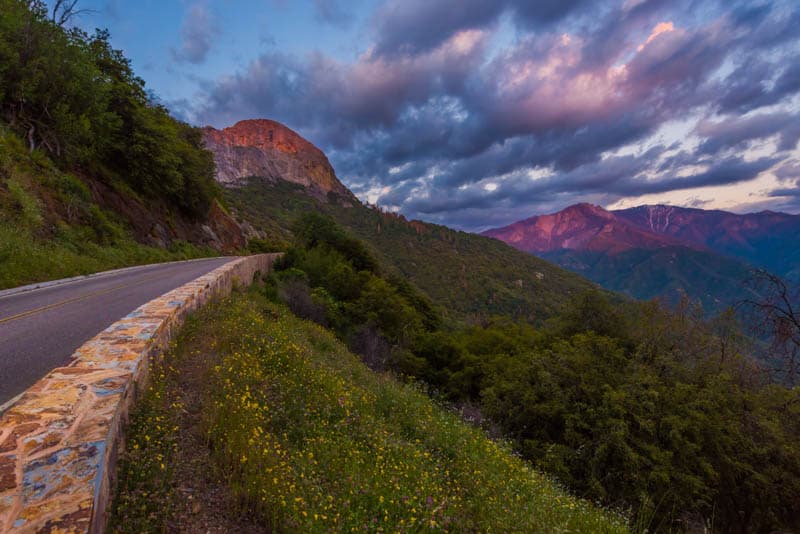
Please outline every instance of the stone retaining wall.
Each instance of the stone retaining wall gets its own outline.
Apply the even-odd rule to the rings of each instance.
[[[132,403],[147,379],[150,358],[162,353],[188,314],[215,297],[228,295],[235,283],[250,284],[256,272],[267,272],[278,254],[266,254],[237,259],[189,283],[145,304],[92,339],[78,349],[67,366],[55,369],[29,389],[0,415],[0,532],[102,532],[106,523],[106,509],[113,486],[118,450],[123,442],[122,432]]]

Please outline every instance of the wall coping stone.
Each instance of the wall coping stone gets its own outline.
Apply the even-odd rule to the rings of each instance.
[[[104,532],[107,519],[107,508],[115,482],[117,457],[124,444],[123,433],[131,405],[147,382],[150,359],[161,355],[189,314],[212,299],[229,295],[235,284],[249,285],[257,272],[266,273],[280,254],[262,254],[236,259],[141,306],[78,348],[67,365],[55,369],[28,389],[0,414],[0,532],[63,532],[67,533]]]

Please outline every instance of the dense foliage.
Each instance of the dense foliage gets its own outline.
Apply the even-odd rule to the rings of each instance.
[[[126,222],[116,213],[95,201],[88,184],[73,174],[60,169],[41,151],[30,153],[20,138],[0,126],[0,289],[18,286],[23,284],[91,273],[125,266],[216,255],[216,251],[176,240],[167,249],[142,245],[134,239]]]
[[[419,221],[408,221],[404,217],[361,205],[345,206],[332,202],[320,203],[305,193],[302,186],[285,182],[274,184],[255,178],[245,186],[225,190],[226,200],[240,214],[266,233],[277,249],[292,240],[292,224],[299,213],[311,211],[324,213],[369,245],[385,269],[409,281],[440,305],[445,319],[484,318],[497,314],[511,315],[534,323],[542,323],[546,318],[562,309],[567,299],[595,286],[583,278],[526,253],[517,250],[497,240]]]
[[[119,491],[112,508],[111,532],[201,531],[352,532],[626,532],[623,518],[567,494],[562,488],[512,454],[506,445],[489,440],[483,432],[467,425],[411,385],[402,385],[388,376],[372,373],[327,331],[295,317],[256,294],[238,294],[206,310],[188,324],[175,348],[153,374],[153,383],[133,413],[127,449],[121,463]],[[186,472],[193,452],[186,435],[195,431],[200,450],[211,443],[212,452],[196,468],[204,479],[221,479],[212,496]],[[202,515],[247,517],[249,527],[201,522],[194,518]],[[216,504],[224,491],[232,495],[224,505]],[[189,375],[197,377],[191,388],[186,388]],[[188,421],[201,419],[196,431]]]
[[[696,250],[686,247],[675,246],[650,249],[636,248],[613,254],[595,251],[563,249],[541,254],[544,258],[591,280],[608,289],[620,292],[640,300],[659,298],[672,307],[687,295],[699,302],[709,316],[718,314],[743,299],[755,297],[753,292],[743,284],[749,275],[750,266],[742,260],[707,251]]]
[[[440,325],[440,317],[429,300],[401,277],[384,276],[374,255],[362,242],[349,235],[326,216],[311,212],[298,220],[294,227],[297,242],[279,262],[279,272],[271,278],[273,296],[282,298],[296,314],[332,328],[367,360],[373,368],[383,369],[407,355],[397,348],[409,348],[423,333],[435,331]]]
[[[298,239],[273,278],[272,295],[283,299],[296,313],[331,327],[373,366],[387,366],[400,373],[422,379],[438,393],[460,406],[479,407],[480,415],[514,441],[520,453],[582,495],[630,511],[638,526],[652,530],[711,528],[716,531],[770,531],[800,526],[797,497],[800,493],[800,392],[776,384],[747,355],[751,350],[730,313],[710,324],[689,304],[669,313],[654,303],[610,302],[602,293],[590,291],[575,297],[561,312],[539,328],[502,317],[445,329],[436,309],[407,283],[384,276],[367,248],[323,216],[307,214],[293,230]]]
[[[217,192],[213,174],[214,165],[212,155],[203,149],[201,132],[170,117],[166,109],[148,96],[143,81],[134,74],[129,60],[111,46],[108,33],[102,30],[90,35],[76,28],[64,28],[59,23],[62,17],[48,16],[46,4],[39,0],[0,0],[0,117],[27,143],[30,150],[43,149],[64,168],[80,169],[108,182],[127,186],[136,194],[178,206],[187,215],[200,216],[205,214]]]

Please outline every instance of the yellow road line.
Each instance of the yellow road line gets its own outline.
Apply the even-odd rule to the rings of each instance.
[[[163,278],[170,275],[171,273],[161,274],[148,277],[132,282],[97,291],[50,304],[31,310],[19,313],[15,315],[0,319],[0,324],[6,323],[33,315],[68,304],[111,292],[136,285],[148,281],[159,278]]]

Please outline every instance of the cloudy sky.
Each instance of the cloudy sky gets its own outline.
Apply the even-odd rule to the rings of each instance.
[[[124,50],[148,85],[176,115],[195,124],[224,127],[246,118],[272,118],[285,123],[325,150],[343,182],[363,199],[414,217],[475,231],[583,201],[614,208],[655,202],[738,211],[780,210],[800,213],[800,3],[723,0],[169,0],[84,0],[82,5],[95,11],[81,19],[82,26],[109,28],[114,45]]]

